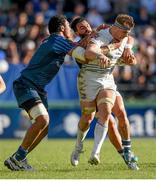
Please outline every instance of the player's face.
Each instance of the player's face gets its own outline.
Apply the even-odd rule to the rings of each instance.
[[[92,31],[92,29],[90,25],[87,21],[85,21],[85,20],[81,22],[76,25],[77,32],[76,30],[77,35],[81,36],[85,36],[91,33]]]
[[[115,37],[113,38],[119,41],[120,41],[126,37],[128,36],[129,32],[123,29],[117,27],[113,27],[116,29]]]
[[[72,36],[72,32],[68,21],[66,19],[64,26],[64,35],[65,37],[70,39]]]

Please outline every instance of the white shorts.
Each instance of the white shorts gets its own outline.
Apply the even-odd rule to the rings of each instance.
[[[116,85],[114,81],[113,75],[111,74],[105,74],[97,72],[87,71],[83,69],[81,69],[78,76],[78,87],[79,95],[81,100],[91,101],[95,100],[97,95],[98,95],[99,91],[105,89],[110,89],[116,91]]]

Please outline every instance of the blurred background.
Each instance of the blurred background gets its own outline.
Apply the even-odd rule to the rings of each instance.
[[[20,71],[28,64],[34,52],[44,38],[48,35],[47,28],[47,24],[51,16],[58,14],[65,14],[70,22],[76,16],[84,16],[92,26],[94,28],[103,23],[112,24],[116,16],[120,13],[126,13],[134,17],[136,25],[132,34],[135,38],[135,43],[133,50],[139,63],[133,67],[126,66],[122,67],[116,67],[114,74],[115,80],[124,99],[128,115],[131,125],[131,134],[135,137],[156,137],[156,0],[70,0],[33,0],[29,1],[25,0],[0,0],[0,72],[6,83],[7,89],[4,93],[0,95],[0,138],[21,138],[30,124],[26,113],[18,108],[16,102],[12,89],[12,82],[20,75]],[[49,138],[60,137],[76,137],[77,123],[81,114],[79,106],[79,99],[76,85],[77,75],[79,71],[78,67],[74,60],[67,56],[64,63],[55,79],[47,87],[49,103],[51,122],[49,130]],[[94,121],[88,136],[93,138],[93,130],[95,122]]]

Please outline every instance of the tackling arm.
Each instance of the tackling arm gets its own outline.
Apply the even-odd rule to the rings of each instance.
[[[87,45],[89,42],[92,36],[88,35],[90,36],[87,36],[81,40],[75,48],[73,48],[69,53],[68,51],[68,55],[69,55],[76,59],[76,61],[77,61],[82,64],[88,63],[89,59],[85,58],[85,49],[87,46]]]
[[[85,55],[85,49],[82,47],[78,46],[76,47],[69,51],[71,52],[68,52],[68,56],[69,55],[76,59],[77,62],[78,60],[78,62],[83,64],[86,63],[87,63],[87,61],[84,55]]]
[[[106,46],[103,46],[99,47],[98,45],[91,41],[89,41],[90,39],[90,37],[87,37],[84,42],[88,41],[87,42],[88,46],[87,44],[86,51],[85,48],[84,50],[85,46],[81,47],[81,44],[78,46],[72,49],[68,54],[76,59],[79,63],[84,64],[88,63],[90,61],[94,60],[99,59],[100,63],[102,64],[106,63],[107,64],[109,60],[107,56],[108,52],[109,52],[119,47],[120,45],[120,43],[113,43]]]

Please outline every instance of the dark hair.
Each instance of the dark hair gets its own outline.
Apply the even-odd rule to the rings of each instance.
[[[84,21],[86,21],[85,18],[81,17],[76,17],[78,18],[73,19],[70,25],[74,32],[78,31],[77,30],[76,25],[81,22]]]
[[[48,29],[50,34],[55,33],[57,33],[61,31],[61,26],[64,26],[65,25],[65,21],[67,20],[65,16],[61,15],[55,15],[57,16],[53,16],[50,20],[48,24]]]

